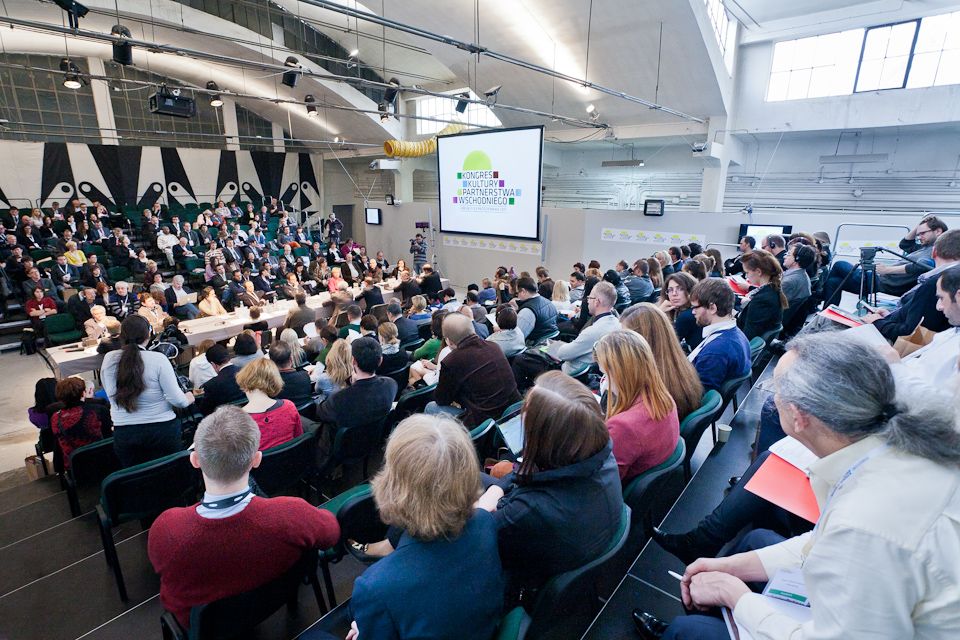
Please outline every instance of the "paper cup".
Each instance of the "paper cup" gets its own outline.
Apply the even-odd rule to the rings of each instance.
[[[730,425],[721,424],[717,426],[717,439],[719,443],[726,443],[729,439],[732,429]]]

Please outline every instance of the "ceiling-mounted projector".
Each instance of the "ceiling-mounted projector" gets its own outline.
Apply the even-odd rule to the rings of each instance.
[[[196,104],[194,99],[178,95],[162,86],[155,94],[149,96],[148,103],[150,112],[158,114],[184,118],[189,118],[196,115]]]

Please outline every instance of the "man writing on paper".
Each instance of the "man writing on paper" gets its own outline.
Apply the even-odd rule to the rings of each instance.
[[[750,533],[738,546],[743,552],[724,558],[698,560],[688,566],[681,584],[683,603],[689,608],[729,607],[738,626],[755,637],[776,640],[871,638],[960,638],[960,438],[950,407],[928,401],[908,388],[897,397],[892,370],[877,353],[840,334],[831,333],[798,337],[777,365],[774,378],[775,398],[785,432],[820,458],[810,465],[810,481],[822,513],[816,530],[778,543],[776,534],[761,529]],[[766,597],[752,593],[745,583],[769,581],[781,570],[800,569],[810,601],[812,620],[803,623],[775,610]],[[645,612],[637,623],[644,638],[728,638],[726,627],[720,619],[697,616],[678,617],[669,627]],[[837,397],[836,389],[844,389],[843,399]]]

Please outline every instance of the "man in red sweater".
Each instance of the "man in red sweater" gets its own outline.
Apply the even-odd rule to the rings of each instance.
[[[340,531],[336,518],[329,512],[314,508],[302,499],[290,497],[262,498],[250,494],[249,471],[260,464],[262,455],[259,450],[260,432],[252,418],[239,407],[223,405],[201,422],[195,436],[195,449],[191,454],[191,463],[202,471],[206,490],[202,502],[192,507],[168,509],[156,520],[149,532],[148,556],[161,579],[160,599],[165,608],[173,613],[184,628],[189,628],[190,608],[251,590],[278,577],[295,563],[307,549],[331,547],[339,540]]]

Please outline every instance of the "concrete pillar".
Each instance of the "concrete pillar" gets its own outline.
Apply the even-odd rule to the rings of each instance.
[[[409,203],[413,202],[413,195],[414,191],[413,180],[414,171],[416,167],[416,163],[406,159],[401,161],[400,171],[394,172],[395,191],[394,195],[396,199],[404,203]]]
[[[727,142],[730,136],[724,129],[727,119],[723,116],[709,118],[706,148],[699,154],[704,163],[699,212],[722,212],[725,193],[725,187],[730,160]]]
[[[220,110],[223,124],[223,128],[226,139],[226,149],[229,151],[236,151],[240,150],[238,134],[238,127],[236,113],[236,104],[234,100],[222,95],[223,104]]]
[[[274,122],[272,126],[273,148],[274,152],[281,153],[285,152],[285,147],[283,129],[281,125]]]
[[[106,80],[98,79],[91,79],[91,85],[98,125],[103,144],[110,144],[115,145],[120,144],[117,136],[115,116],[113,111],[109,85]],[[87,62],[91,75],[96,76],[105,76],[105,69],[102,58],[96,57],[88,57]]]

